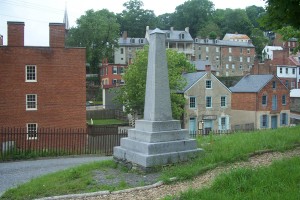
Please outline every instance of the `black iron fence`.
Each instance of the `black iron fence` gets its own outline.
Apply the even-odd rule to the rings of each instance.
[[[27,129],[13,128],[0,128],[0,161],[32,158],[39,157],[53,156],[76,155],[88,154],[111,155],[113,154],[113,146],[120,146],[120,139],[123,137],[127,137],[127,130],[122,129],[118,129],[118,127],[103,127],[100,129],[95,129],[92,131],[88,129],[39,129],[35,132],[27,133]]]

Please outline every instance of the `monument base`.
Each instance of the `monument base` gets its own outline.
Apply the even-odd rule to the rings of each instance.
[[[194,139],[189,139],[188,130],[180,129],[180,123],[178,120],[174,120],[161,122],[154,122],[142,120],[139,120],[135,122],[137,128],[128,130],[128,138],[121,138],[120,146],[114,147],[114,159],[119,163],[121,163],[129,168],[138,168],[146,172],[157,166],[165,165],[188,161],[200,155],[200,153],[204,150],[197,148],[197,141]]]

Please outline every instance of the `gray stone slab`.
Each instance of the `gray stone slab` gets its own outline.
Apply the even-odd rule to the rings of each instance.
[[[135,129],[143,131],[151,132],[168,131],[175,130],[179,130],[181,129],[181,125],[179,120],[175,120],[157,121],[139,120],[137,120],[135,125]]]
[[[128,138],[143,142],[163,142],[181,140],[185,140],[190,138],[188,131],[189,130],[184,129],[178,130],[165,131],[155,132],[150,132],[142,131],[135,129],[131,129],[129,130],[128,131]]]
[[[130,151],[134,151],[140,153],[150,155],[160,154],[174,152],[178,152],[190,150],[198,148],[197,147],[197,142],[194,140],[184,140],[174,141],[162,142],[154,143],[142,142],[134,140],[127,138],[122,138],[121,141],[121,146],[126,149]]]
[[[200,156],[203,151],[202,149],[197,149],[178,152],[173,152],[161,154],[152,155],[148,155],[128,150],[123,148],[119,146],[114,148],[114,157],[115,157],[122,160],[129,161],[133,163],[147,168],[164,165],[182,162],[185,162],[197,157],[198,156]]]

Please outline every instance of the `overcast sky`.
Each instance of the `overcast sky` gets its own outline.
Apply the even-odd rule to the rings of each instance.
[[[66,1],[60,0],[0,0],[0,33],[4,38],[4,45],[7,45],[7,21],[16,21],[25,22],[25,46],[49,46],[49,23],[55,22],[56,23],[62,23],[64,15],[65,5],[67,5],[68,16],[70,27],[75,26],[77,18],[84,14],[86,10],[92,9],[96,10],[100,10],[105,8],[114,13],[119,13],[124,9],[123,4],[129,0],[68,0]],[[187,0],[143,0],[144,4],[143,9],[153,10],[156,15],[167,13],[173,13],[178,5],[182,4]],[[253,5],[265,7],[265,2],[262,0],[211,0],[214,4],[216,9],[220,8],[221,9],[230,8],[234,9],[239,8],[243,8]]]

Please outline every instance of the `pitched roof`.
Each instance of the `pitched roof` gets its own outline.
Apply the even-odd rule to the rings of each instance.
[[[237,34],[226,33],[223,39],[224,40],[235,40],[235,39],[239,40],[243,39],[241,40],[250,40],[250,39],[247,35],[243,34],[239,34],[235,33]]]
[[[193,85],[200,79],[206,75],[208,73],[206,72],[195,72],[193,73],[188,73],[181,75],[186,79],[187,83],[187,84],[183,90],[177,92],[179,93],[183,93],[187,90]]]
[[[258,92],[275,76],[268,74],[266,75],[247,75],[242,78],[235,86],[228,88],[233,92]]]
[[[195,65],[197,71],[204,71],[206,70],[205,66],[208,65],[212,66],[211,67],[211,71],[216,71],[216,69],[209,60],[198,60],[196,61],[192,61],[191,63]]]
[[[252,43],[248,42],[242,42],[226,40],[220,40],[216,39],[216,40],[209,39],[205,39],[195,38],[195,43],[198,44],[212,45],[219,46],[230,46],[245,47],[254,48],[254,45]]]
[[[185,30],[177,30],[172,29],[168,30],[161,30],[161,31],[166,33],[167,34],[168,32],[168,36],[166,37],[166,41],[186,41],[193,42],[193,38],[191,37],[190,33]],[[146,34],[151,34],[153,30],[149,29]],[[181,39],[180,34],[184,34],[184,38],[182,38]]]
[[[125,38],[121,37],[120,39],[119,37],[118,44],[121,46],[145,46],[143,45],[148,44],[148,42],[146,38]]]

